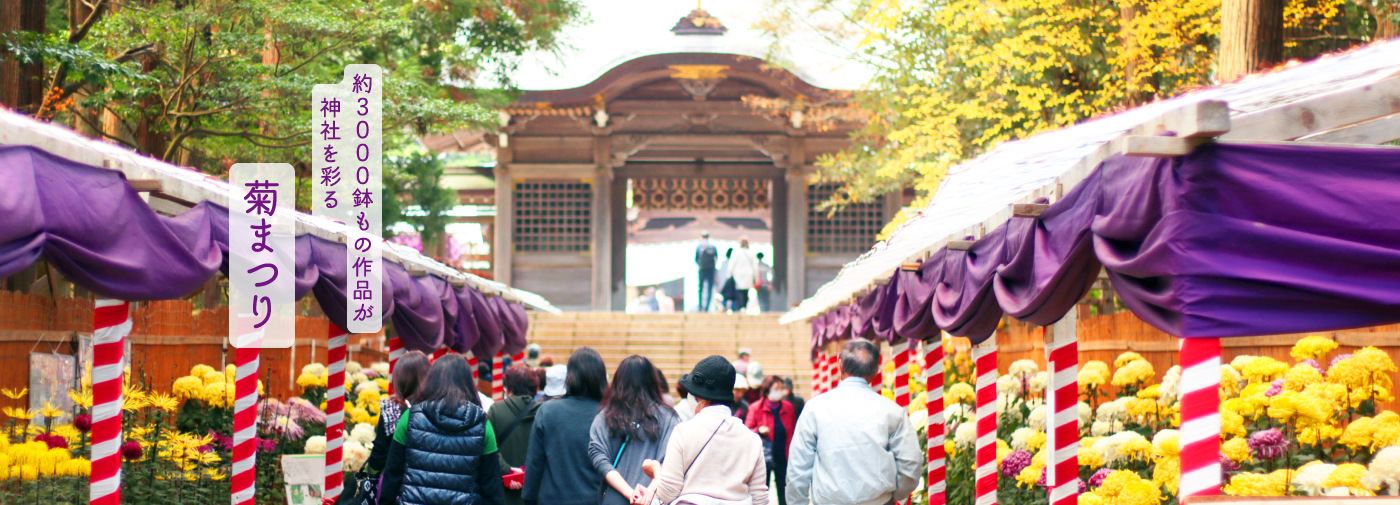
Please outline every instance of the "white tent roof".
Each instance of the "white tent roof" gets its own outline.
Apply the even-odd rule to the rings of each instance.
[[[162,182],[161,193],[192,203],[208,201],[227,207],[229,187],[226,182],[212,176],[143,156],[118,145],[86,137],[70,129],[7,111],[0,111],[0,145],[29,145],[78,162],[122,171],[128,179],[156,179]],[[504,284],[459,271],[424,256],[414,249],[384,241],[383,258],[388,261],[416,267],[438,275],[444,279],[461,281],[483,293],[495,294],[540,310],[556,313],[561,312],[540,295],[509,287]],[[326,239],[344,243],[348,226],[321,217],[296,213],[296,234],[312,234]]]
[[[1126,135],[1153,135],[1153,122],[1182,107],[1207,100],[1227,101],[1233,127],[1222,139],[1273,141],[1295,139],[1313,132],[1332,129],[1390,114],[1390,120],[1400,115],[1400,57],[1400,41],[1392,41],[1271,73],[1249,77],[1236,83],[1203,90],[1018,141],[1006,142],[985,154],[953,168],[932,201],[891,236],[842,268],[837,276],[781,319],[786,323],[814,317],[830,309],[850,303],[852,297],[888,277],[906,261],[920,260],[954,240],[970,235],[977,237],[1011,218],[1011,204],[1030,203],[1041,196],[1055,200],[1057,187],[1066,193],[1110,154],[1117,151],[1115,141]]]

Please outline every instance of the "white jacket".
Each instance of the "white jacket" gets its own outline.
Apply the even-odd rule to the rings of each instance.
[[[907,499],[917,487],[924,470],[924,458],[912,427],[902,408],[874,391],[864,379],[849,377],[832,390],[808,401],[796,425],[793,440],[790,446],[787,473],[787,503],[794,505],[882,505]]]
[[[735,252],[728,263],[727,274],[735,280],[735,288],[739,290],[745,290],[752,289],[756,283],[758,272],[758,261],[750,249],[741,247],[734,250]]]

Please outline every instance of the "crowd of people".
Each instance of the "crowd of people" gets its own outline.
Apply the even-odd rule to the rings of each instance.
[[[775,488],[778,505],[836,504],[881,505],[908,499],[923,473],[923,458],[914,430],[902,408],[873,390],[870,383],[881,365],[877,347],[859,339],[845,344],[840,355],[841,381],[836,389],[806,401],[796,395],[791,378],[765,374],[746,348],[733,363],[719,355],[704,358],[680,378],[673,397],[664,373],[643,355],[625,357],[609,377],[602,355],[587,346],[575,350],[565,364],[555,365],[546,357],[513,364],[504,373],[505,399],[486,405],[464,357],[452,353],[431,362],[422,352],[409,352],[400,359],[392,376],[394,394],[384,399],[369,468],[379,504],[714,505],[767,505],[770,485]]]

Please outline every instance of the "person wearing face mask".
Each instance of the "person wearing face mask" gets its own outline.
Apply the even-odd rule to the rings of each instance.
[[[762,383],[760,389],[763,398],[751,405],[746,418],[747,427],[758,434],[763,442],[767,473],[777,491],[779,505],[785,505],[786,470],[788,450],[795,429],[796,413],[794,406],[784,398],[787,394],[784,381],[778,376],[768,376]]]

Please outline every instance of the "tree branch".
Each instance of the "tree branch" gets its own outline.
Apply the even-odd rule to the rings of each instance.
[[[76,31],[73,32],[68,39],[69,44],[76,44],[83,40],[90,31],[92,27],[96,24],[105,12],[108,3],[104,0],[98,0],[95,6],[92,6],[92,10]]]

